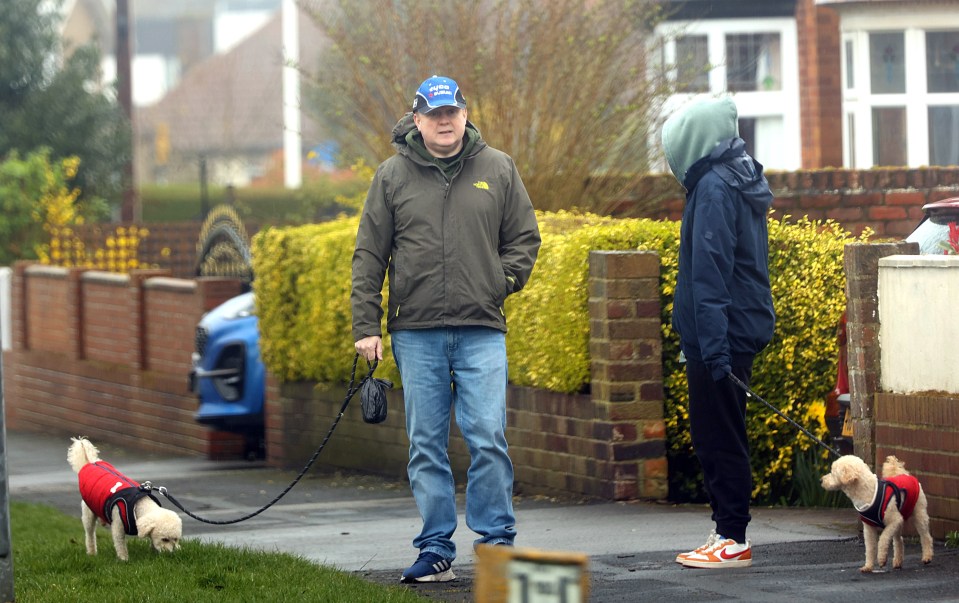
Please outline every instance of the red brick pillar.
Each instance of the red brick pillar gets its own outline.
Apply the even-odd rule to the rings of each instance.
[[[878,263],[880,258],[893,255],[918,253],[918,243],[854,243],[846,245],[844,251],[844,268],[846,275],[847,319],[847,353],[850,394],[850,409],[852,413],[854,430],[854,451],[871,465],[875,458],[875,435],[874,400],[880,386],[880,356],[878,298]]]
[[[595,251],[589,255],[589,287],[591,394],[597,417],[596,433],[608,433],[606,465],[609,485],[605,497],[615,500],[638,498],[661,499],[667,496],[667,471],[666,458],[659,281],[659,257],[655,252]]]
[[[133,340],[134,357],[130,361],[130,366],[139,370],[146,370],[148,362],[145,314],[145,303],[144,284],[146,280],[155,277],[166,277],[172,274],[169,269],[140,269],[130,271],[129,275],[130,299],[129,316],[133,324]]]
[[[218,306],[228,300],[240,294],[243,290],[243,282],[239,279],[228,277],[198,277],[196,280],[198,290],[202,306],[201,311],[207,312]]]
[[[201,314],[210,311],[229,299],[241,293],[243,289],[243,282],[235,278],[225,277],[198,277],[196,281],[199,309]],[[241,458],[244,454],[246,447],[245,439],[241,436],[231,432],[217,431],[212,429],[207,432],[207,458],[214,460]],[[269,428],[269,417],[266,399],[264,405],[264,417]],[[268,401],[271,395],[269,385],[266,393]]]
[[[12,350],[27,350],[31,347],[28,338],[27,321],[28,313],[26,277],[26,268],[32,264],[26,261],[16,261],[13,267],[11,290],[11,344]]]
[[[82,274],[88,269],[82,268],[70,268],[67,274],[67,281],[66,294],[64,302],[67,309],[68,335],[69,346],[67,353],[71,359],[80,360],[84,358],[83,297],[83,288],[81,282]]]

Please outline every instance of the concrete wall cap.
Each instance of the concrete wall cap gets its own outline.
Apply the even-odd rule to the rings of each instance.
[[[959,268],[959,255],[891,255],[879,259],[879,267],[884,268],[916,267],[937,268]]]

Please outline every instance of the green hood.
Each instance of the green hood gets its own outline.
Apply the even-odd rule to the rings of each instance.
[[[671,171],[678,181],[683,184],[689,168],[699,159],[709,154],[719,142],[738,136],[738,114],[734,101],[729,97],[697,102],[677,112],[666,121],[662,130],[662,140],[666,157]]]

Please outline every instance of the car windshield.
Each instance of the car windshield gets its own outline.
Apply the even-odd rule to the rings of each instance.
[[[920,248],[920,254],[943,254],[945,250],[944,244],[949,240],[949,229],[948,225],[935,224],[932,220],[927,219],[920,224],[906,239],[907,242],[915,242],[919,244]]]

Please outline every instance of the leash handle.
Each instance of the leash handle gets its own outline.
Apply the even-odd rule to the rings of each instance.
[[[743,389],[748,397],[754,398],[765,405],[776,413],[776,414],[790,423],[818,444],[838,457],[842,456],[838,451],[813,434],[797,422],[758,395],[746,384],[731,372],[727,375],[736,385]]]

